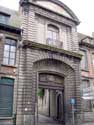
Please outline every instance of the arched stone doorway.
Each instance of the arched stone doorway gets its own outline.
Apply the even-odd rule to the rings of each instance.
[[[25,56],[26,58],[23,64],[23,65],[20,66],[19,79],[19,83],[18,94],[18,100],[20,100],[17,104],[17,119],[16,121],[17,125],[23,125],[25,122],[25,125],[31,124],[33,125],[37,124],[38,118],[38,98],[37,91],[38,93],[38,88],[44,87],[45,89],[45,86],[42,86],[39,82],[39,74],[42,73],[50,73],[61,77],[64,78],[63,84],[64,90],[65,91],[62,91],[62,87],[58,87],[56,83],[53,90],[57,92],[57,89],[59,92],[59,89],[63,92],[64,98],[63,97],[64,103],[64,110],[65,124],[66,124],[70,125],[71,119],[71,114],[70,99],[75,97],[76,99],[76,103],[75,108],[80,108],[80,98],[79,87],[80,83],[79,70],[79,63],[77,62],[74,63],[72,59],[70,57],[70,61],[66,56],[61,56],[58,54],[54,54],[54,56],[49,58],[49,55],[44,53],[40,56],[40,53],[37,53],[33,55],[32,59],[26,56]],[[52,87],[49,81],[47,84],[48,85],[48,89]],[[56,113],[56,114],[60,115],[60,112]],[[57,116],[58,120],[60,119]],[[77,112],[76,114],[78,115]],[[46,83],[45,81],[44,83]],[[63,115],[62,116],[63,118]]]
[[[75,90],[74,92],[75,86],[75,74],[73,69],[68,65],[63,62],[59,61],[60,60],[50,59],[43,59],[45,60],[40,60],[35,63],[33,68],[37,75],[37,92],[38,94],[38,89],[42,89],[41,90],[44,94],[44,92],[47,93],[43,95],[45,95],[41,100],[41,105],[40,102],[38,95],[36,95],[37,103],[38,107],[37,108],[37,114],[39,125],[43,123],[44,124],[48,123],[52,125],[52,121],[54,124],[56,123],[60,124],[60,122],[64,123],[65,118],[68,111],[67,106],[70,104],[68,103],[71,97],[75,96]],[[44,105],[45,100],[48,105],[46,104]],[[39,104],[40,106],[42,108],[39,108]],[[66,110],[65,108],[66,106]],[[40,122],[41,120],[41,123]]]
[[[80,74],[79,70],[80,58],[78,55],[74,54],[72,56],[72,52],[70,55],[67,51],[61,50],[56,50],[52,48],[48,48],[41,47],[37,45],[33,46],[33,44],[29,46],[29,44],[21,48],[20,59],[18,79],[17,96],[17,100],[16,98],[15,103],[17,102],[16,108],[17,112],[16,122],[17,125],[29,125],[27,124],[35,125],[37,121],[37,116],[38,96],[37,94],[38,88],[44,87],[39,84],[39,73],[50,73],[63,77],[64,79],[63,86],[64,84],[64,92],[63,90],[64,100],[65,124],[71,125],[70,124],[71,120],[71,114],[70,99],[75,97],[76,101],[75,107],[78,111],[78,109],[81,109],[81,105],[80,91],[79,86],[80,88]],[[60,88],[61,89],[62,87],[54,86],[56,91]],[[79,114],[79,113],[77,112],[75,113],[78,118]],[[50,87],[52,86],[48,83],[47,82],[48,87]],[[28,43],[28,40],[27,42],[24,43]],[[61,113],[56,113],[59,114]]]

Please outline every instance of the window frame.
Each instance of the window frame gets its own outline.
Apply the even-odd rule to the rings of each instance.
[[[11,66],[15,66],[16,65],[16,61],[17,47],[17,39],[12,38],[8,37],[7,38],[6,36],[4,45],[3,58],[3,64],[6,65]],[[9,47],[9,49],[7,50],[5,50],[5,46],[8,45]],[[15,51],[14,52],[10,49],[13,47],[15,47]],[[7,59],[9,61],[6,63],[4,63],[4,59]],[[8,53],[8,57],[7,58],[4,54],[7,52]],[[12,42],[16,41],[15,42],[14,44],[16,45],[11,45],[13,44],[10,42],[14,41]],[[12,64],[10,63],[12,59],[13,62],[14,60],[14,64]],[[14,58],[10,56],[12,55],[10,54],[14,54]],[[10,43],[7,43],[7,41],[8,39]]]
[[[87,50],[86,49],[80,48],[80,53],[83,54],[81,52],[84,52],[85,53],[85,66],[84,67],[82,67],[82,62],[80,64],[81,65],[81,70],[85,70],[85,71],[88,71],[88,55],[87,55]],[[82,58],[83,59],[83,57]],[[83,56],[83,55],[82,56]],[[82,61],[82,60],[81,61]]]
[[[10,15],[2,12],[0,12],[0,16],[4,17],[3,18],[3,22],[1,18],[0,23],[4,24],[8,24],[9,23]]]
[[[82,107],[84,112],[85,111],[85,112],[91,112],[92,111],[92,103],[91,100],[85,100],[85,99],[82,99],[81,103],[82,103]],[[83,81],[86,81],[88,83],[88,86],[84,88],[87,88],[90,87],[90,80],[86,78],[82,78],[82,80],[81,80],[81,84],[83,84]],[[80,87],[80,90],[81,90],[81,96],[83,96],[84,92],[83,92],[83,88]],[[86,106],[88,105],[89,106],[88,108],[86,107],[83,108],[83,104],[86,104]],[[87,103],[87,104],[86,103]]]
[[[52,24],[48,24],[47,27],[47,40],[49,44],[49,45],[53,45],[57,43],[58,44],[57,42],[59,41],[59,32],[60,32],[58,27]],[[52,37],[50,38],[49,36],[49,32],[51,32]],[[54,33],[56,35],[56,39],[54,39],[53,35],[54,37]]]

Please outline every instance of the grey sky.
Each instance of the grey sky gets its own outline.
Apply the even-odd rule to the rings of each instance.
[[[94,10],[94,0],[60,0],[63,2],[70,8],[73,10],[78,17],[80,19],[81,23],[78,27],[78,31],[86,34],[91,35],[91,34],[94,30],[94,18],[93,14]],[[17,10],[19,5],[18,2],[19,4],[19,0],[0,0],[0,5],[13,9]]]

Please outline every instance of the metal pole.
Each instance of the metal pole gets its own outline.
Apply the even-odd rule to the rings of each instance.
[[[73,125],[75,125],[74,113],[74,105],[72,103],[72,121]]]
[[[50,109],[51,111],[50,106],[50,88],[49,91],[49,118],[50,116]]]
[[[36,95],[37,107],[37,125],[38,125],[39,116],[38,115],[38,95]],[[38,91],[38,90],[39,86],[38,88],[39,82],[39,73],[37,71],[37,93]]]

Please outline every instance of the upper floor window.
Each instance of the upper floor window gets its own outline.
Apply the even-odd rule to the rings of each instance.
[[[82,55],[81,65],[81,69],[83,69],[87,70],[88,68],[88,63],[87,56],[87,52],[84,50],[80,50],[80,52],[83,56]]]
[[[81,86],[82,100],[82,109],[85,111],[91,111],[92,106],[91,103],[91,101],[87,98],[90,98],[91,91],[90,90],[90,85],[89,80],[82,80]]]
[[[47,39],[47,43],[51,45],[56,45],[59,40],[59,30],[56,26],[50,25],[48,25],[48,32]]]
[[[82,80],[81,86],[81,90],[86,89],[89,87],[90,87],[90,85],[89,80]]]
[[[7,24],[8,24],[10,16],[2,13],[0,13],[0,23]]]
[[[16,55],[16,51],[17,41],[13,39],[7,38],[6,39],[4,47],[4,50],[3,63],[7,65],[15,65]]]

